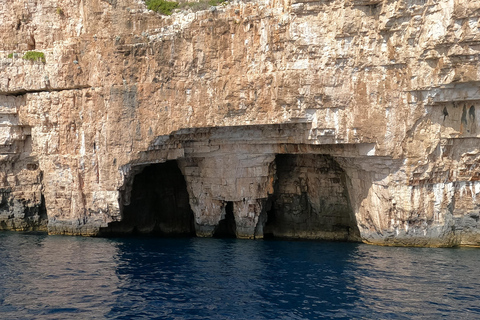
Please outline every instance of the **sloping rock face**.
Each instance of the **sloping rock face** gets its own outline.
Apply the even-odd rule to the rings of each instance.
[[[45,230],[53,234],[96,235],[158,229],[175,234],[195,232],[199,237],[225,233],[241,238],[261,238],[265,235],[296,238],[355,240],[384,245],[443,246],[480,245],[480,127],[480,0],[301,0],[237,2],[199,12],[179,12],[167,17],[147,10],[142,0],[10,0],[0,2],[0,229]],[[46,62],[21,59],[28,49],[44,53]],[[151,172],[161,179],[179,176],[178,182],[156,184]],[[134,204],[151,209],[136,213]],[[152,201],[143,206],[143,195]],[[157,203],[156,196],[167,199]]]

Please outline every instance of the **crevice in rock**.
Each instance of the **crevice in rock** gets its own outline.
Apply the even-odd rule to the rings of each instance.
[[[21,202],[24,209],[24,219],[26,226],[24,229],[32,231],[45,231],[48,219],[44,195],[41,195],[40,203],[34,206],[29,206],[28,201],[23,201]]]
[[[267,204],[265,210],[264,216],[266,216],[266,220],[264,217],[263,225],[264,223],[263,230],[263,238],[266,239],[270,239],[274,238],[274,231],[276,223],[275,206],[274,208],[275,197],[276,196],[272,195],[267,199]]]
[[[10,91],[0,91],[0,95],[9,96],[19,96],[24,95],[30,93],[52,92],[54,92],[65,91],[92,88],[91,87],[90,85],[81,85],[77,86],[60,88],[54,88],[34,89],[25,89]]]
[[[48,221],[47,209],[46,208],[45,198],[43,194],[41,196],[41,203],[39,209],[39,213],[40,219],[43,223],[44,220],[46,225],[46,221]]]
[[[219,221],[219,223],[215,229],[213,237],[218,238],[236,238],[236,225],[235,218],[233,212],[233,201],[227,201],[225,208],[225,217]]]
[[[109,223],[108,227],[100,229],[100,235],[106,236],[115,235],[143,235],[168,236],[194,236],[194,220],[193,213],[190,207],[188,194],[184,177],[177,165],[177,161],[173,160],[164,163],[156,164],[152,164],[144,167],[142,171],[136,174],[134,178],[129,204],[123,206],[121,221]]]

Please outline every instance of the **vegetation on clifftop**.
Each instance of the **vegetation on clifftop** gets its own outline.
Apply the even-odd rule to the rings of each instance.
[[[176,8],[181,9],[190,9],[196,11],[205,10],[212,6],[217,6],[221,4],[226,2],[228,0],[202,0],[190,2],[186,1],[182,1],[178,2],[174,1],[156,0],[145,0],[148,9],[158,12],[165,15],[171,15]]]
[[[151,10],[161,13],[165,15],[170,15],[172,14],[174,9],[179,6],[178,2],[173,1],[157,0],[146,0],[145,2],[147,6],[148,9]]]

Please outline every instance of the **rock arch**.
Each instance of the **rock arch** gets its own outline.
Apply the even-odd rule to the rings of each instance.
[[[342,166],[346,165],[350,175],[355,168],[347,159],[365,156],[362,150],[355,146],[339,148],[331,145],[309,146],[302,143],[302,136],[298,134],[298,126],[283,126],[258,128],[260,127],[204,128],[180,131],[167,137],[159,137],[138,159],[121,170],[125,173],[125,180],[121,192],[121,221],[110,222],[107,228],[102,229],[103,233],[142,233],[168,235],[179,234],[203,237],[230,237],[256,239],[267,237],[358,241],[360,237],[355,214],[358,207],[358,195]],[[188,208],[182,227],[173,222],[175,215],[154,213],[162,197],[166,198],[160,205],[175,213],[181,208]],[[181,181],[181,194],[173,201],[166,190],[173,185],[173,181]],[[285,136],[296,136],[299,141],[295,143],[282,143]],[[244,140],[245,135],[263,137],[257,141]],[[162,218],[170,222],[159,222]]]

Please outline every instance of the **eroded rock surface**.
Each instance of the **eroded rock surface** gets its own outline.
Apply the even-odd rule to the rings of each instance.
[[[188,194],[188,203],[174,200],[168,209],[193,213],[193,220],[184,229],[154,223],[155,215],[144,219],[136,231],[158,229],[183,233],[193,229],[198,236],[229,234],[241,238],[262,238],[266,233],[280,236],[353,240],[390,245],[445,246],[480,244],[480,167],[480,90],[479,55],[480,45],[480,0],[408,0],[234,1],[213,10],[175,13],[168,17],[147,10],[142,0],[29,0],[0,2],[0,229],[48,229],[49,233],[95,235],[123,225],[119,230],[133,230],[135,223],[128,225],[129,205],[142,201],[141,176],[149,167],[172,160],[185,182],[185,191],[169,193],[167,187],[149,196]],[[21,58],[28,49],[45,53],[45,61],[28,61]],[[283,224],[276,226],[272,221],[274,214]]]

